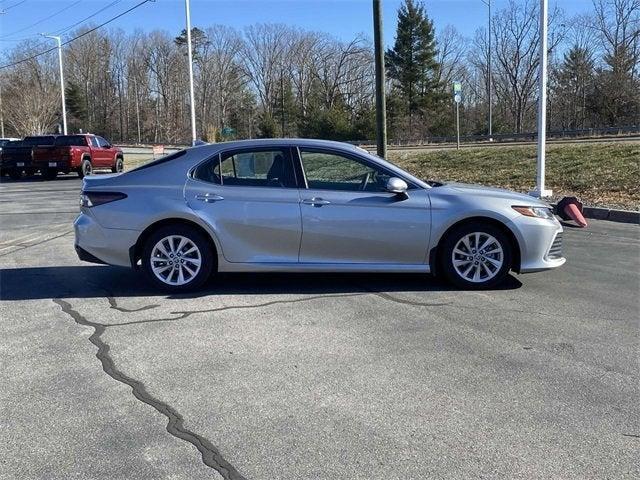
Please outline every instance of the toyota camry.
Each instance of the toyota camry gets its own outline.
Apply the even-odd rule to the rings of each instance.
[[[352,145],[321,140],[275,139],[242,141],[205,145],[182,150],[121,174],[84,177],[80,213],[75,222],[75,247],[80,260],[142,269],[152,284],[172,292],[197,288],[218,272],[419,272],[440,274],[460,288],[491,288],[502,282],[511,270],[523,274],[562,266],[562,228],[548,205],[529,196],[499,189],[452,183],[425,182],[386,161]]]

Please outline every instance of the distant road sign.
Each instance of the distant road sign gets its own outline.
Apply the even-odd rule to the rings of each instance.
[[[236,132],[236,130],[230,127],[224,127],[221,131],[222,136],[231,136],[235,134]]]
[[[458,94],[462,92],[462,85],[460,81],[455,81],[454,83],[453,81],[453,86],[454,94]]]
[[[153,148],[153,154],[154,156],[159,155],[164,155],[164,145],[154,145]]]
[[[461,101],[461,95],[458,93],[457,92],[454,96],[454,100],[456,103],[460,103]]]

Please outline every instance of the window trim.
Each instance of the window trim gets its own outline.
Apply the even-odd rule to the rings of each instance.
[[[283,144],[278,144],[270,146],[244,147],[229,148],[225,150],[221,150],[214,154],[199,162],[189,170],[188,177],[193,180],[208,185],[212,185],[218,187],[235,188],[233,187],[248,188],[268,188],[272,189],[277,188],[291,190],[300,188],[300,181],[298,173],[296,169],[296,163],[292,151],[291,145]],[[217,155],[219,171],[221,171],[222,156],[232,152],[232,155],[241,153],[267,151],[274,151],[280,149],[285,156],[285,161],[288,161],[293,174],[294,182],[294,186],[290,187],[279,187],[266,185],[262,186],[248,185],[244,186],[236,185],[224,185],[224,181],[221,174],[220,179],[220,183],[209,182],[198,178],[194,176],[195,171],[203,164],[212,160]],[[235,174],[235,161],[234,163],[234,176]]]
[[[326,147],[304,146],[297,145],[295,148],[297,156],[297,163],[300,169],[302,176],[302,188],[309,190],[319,190],[335,192],[354,192],[374,194],[389,194],[390,192],[381,191],[379,192],[363,190],[347,190],[325,189],[315,189],[309,188],[307,178],[302,159],[302,150],[309,151],[315,153],[325,153],[343,157],[357,162],[378,170],[381,170],[391,177],[399,178],[405,181],[408,186],[408,190],[421,188],[413,182],[400,175],[384,166],[379,164],[359,155],[341,150],[334,150]]]

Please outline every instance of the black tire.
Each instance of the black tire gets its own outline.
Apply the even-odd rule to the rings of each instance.
[[[114,165],[111,170],[114,173],[119,173],[123,172],[124,166],[122,157],[117,157]]]
[[[141,262],[142,268],[149,281],[156,287],[162,290],[175,293],[195,290],[203,285],[209,278],[215,267],[215,256],[210,243],[200,231],[186,225],[170,225],[159,229],[149,236],[143,246]],[[156,245],[161,240],[171,236],[178,236],[186,238],[197,247],[200,257],[200,268],[186,283],[179,285],[171,284],[161,280],[154,272],[152,266],[152,255]],[[165,266],[170,270],[176,267],[176,273],[171,275],[173,280],[178,280],[178,266],[171,267],[159,257],[153,257],[156,266]],[[185,277],[189,274],[184,270]],[[189,261],[185,255],[184,260]],[[165,247],[168,252],[167,243]]]
[[[512,265],[513,254],[510,240],[503,230],[493,225],[478,221],[472,221],[461,225],[448,232],[440,249],[440,264],[445,278],[455,286],[466,289],[487,289],[497,286],[505,280]],[[481,248],[489,240],[489,236],[494,239],[485,251],[477,249],[477,242]],[[466,236],[471,250],[467,249],[463,241]],[[501,249],[501,253],[493,246],[497,243]],[[479,234],[479,243],[476,239],[475,233]],[[454,264],[454,259],[459,263],[457,268]],[[477,278],[475,278],[476,269],[479,273]],[[464,277],[465,273],[474,278]],[[460,249],[456,249],[461,241]],[[454,258],[454,249],[457,250]],[[495,264],[501,262],[499,267]]]
[[[14,180],[19,180],[23,178],[23,171],[18,169],[12,169],[8,171],[8,173],[9,177]]]
[[[90,160],[86,158],[82,160],[81,165],[78,170],[78,175],[80,178],[84,178],[86,176],[91,174],[93,170],[91,161]]]
[[[57,177],[58,173],[59,172],[55,169],[51,168],[47,168],[47,169],[43,171],[42,176],[47,180],[53,180]]]

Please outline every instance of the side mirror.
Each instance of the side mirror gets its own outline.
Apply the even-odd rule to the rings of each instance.
[[[387,182],[386,187],[386,191],[397,194],[406,194],[408,187],[407,183],[403,180],[397,177],[390,177]]]

